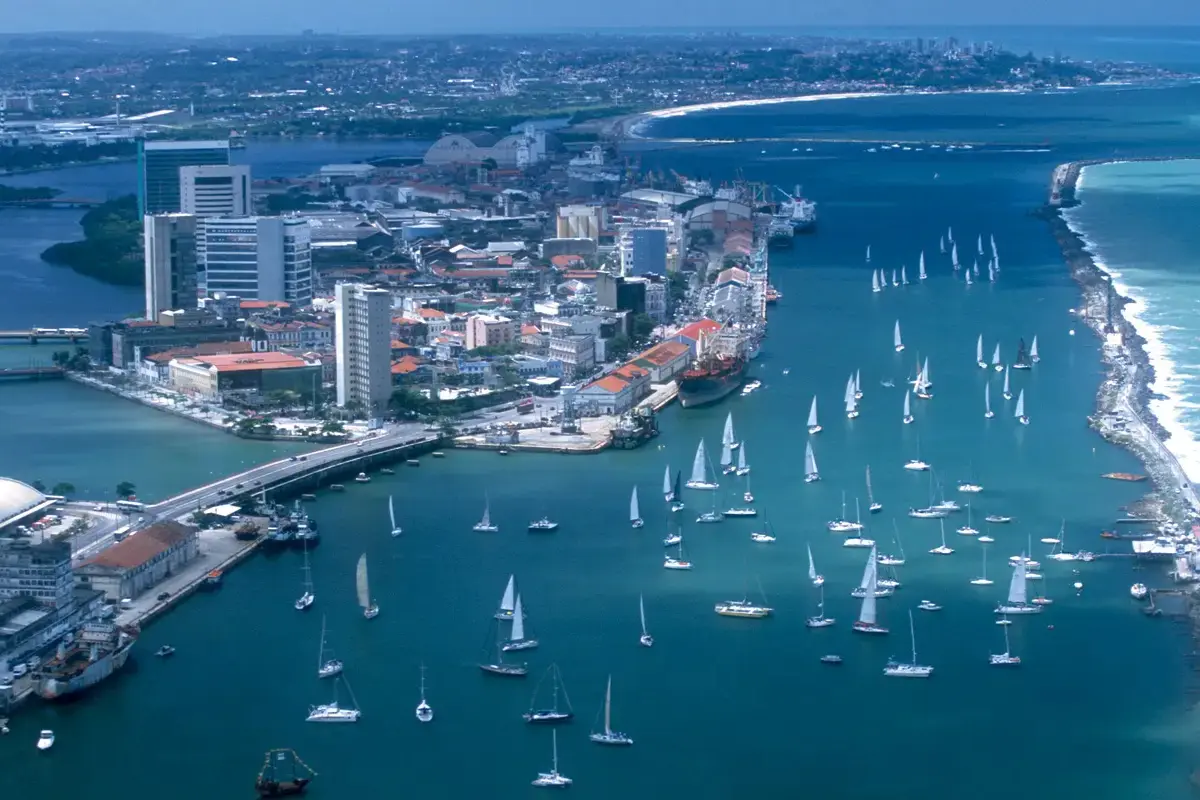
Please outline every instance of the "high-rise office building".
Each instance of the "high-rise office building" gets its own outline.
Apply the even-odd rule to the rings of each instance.
[[[353,403],[359,404],[373,416],[379,416],[386,408],[392,392],[391,359],[391,320],[392,300],[390,292],[363,284],[341,283],[336,288],[337,404],[343,407]]]
[[[205,291],[208,296],[220,292],[248,299],[287,302],[295,306],[310,305],[312,298],[311,257],[311,230],[307,220],[295,217],[209,217],[201,220],[199,236],[203,246],[199,258],[205,269]]]
[[[139,211],[140,215],[181,212],[180,167],[200,165],[229,165],[230,145],[228,141],[173,141],[147,142],[139,140],[138,155],[139,186],[138,191]]]
[[[635,276],[650,274],[666,275],[667,269],[667,253],[668,249],[667,232],[664,228],[635,228],[629,232],[631,241],[630,258],[628,266],[628,274]]]
[[[197,305],[197,254],[196,241],[197,219],[192,214],[172,214],[148,215],[143,218],[145,271],[145,319],[156,321],[161,311],[183,309],[195,309]]]
[[[180,208],[182,212],[199,216],[243,216],[252,212],[250,167],[245,165],[190,165],[180,167]]]

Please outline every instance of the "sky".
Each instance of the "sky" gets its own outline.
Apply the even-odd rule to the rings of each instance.
[[[309,28],[323,33],[443,33],[530,32],[600,28],[678,27],[863,26],[1075,25],[1162,26],[1200,25],[1200,0],[1003,0],[732,0],[605,0],[601,4],[561,0],[456,0],[453,10],[441,3],[416,0],[355,0],[349,4],[323,0],[39,0],[35,2],[0,0],[0,33],[118,31],[159,32],[182,34],[293,34]],[[1200,47],[1200,31],[1191,36]]]

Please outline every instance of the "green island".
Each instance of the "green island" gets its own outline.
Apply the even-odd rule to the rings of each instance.
[[[128,195],[101,204],[85,213],[80,221],[84,236],[83,240],[54,244],[41,253],[41,258],[48,263],[68,267],[77,272],[107,283],[126,286],[141,286],[144,279],[144,270],[141,237],[142,226],[138,217],[136,196]]]
[[[49,200],[60,194],[60,190],[48,187],[14,187],[0,184],[0,203],[6,203]]]
[[[98,143],[90,145],[82,142],[70,142],[54,145],[10,146],[0,146],[0,173],[21,172],[103,161],[133,158],[137,152],[137,143],[132,141]]]

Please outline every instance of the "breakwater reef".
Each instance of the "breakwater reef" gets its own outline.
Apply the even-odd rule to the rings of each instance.
[[[1150,410],[1155,372],[1143,338],[1121,309],[1133,301],[1117,292],[1109,275],[1100,267],[1083,236],[1071,227],[1062,210],[1079,204],[1077,192],[1083,171],[1089,166],[1126,161],[1154,161],[1177,160],[1170,157],[1147,157],[1134,159],[1100,159],[1077,161],[1059,165],[1052,175],[1048,203],[1040,212],[1049,222],[1071,274],[1083,292],[1083,302],[1075,313],[1100,337],[1106,374],[1098,389],[1095,413],[1089,417],[1089,425],[1107,440],[1131,450],[1144,463],[1154,482],[1156,503],[1149,504],[1159,509],[1159,521],[1167,531],[1182,532],[1188,524],[1200,521],[1200,498],[1180,463],[1163,442],[1171,436]]]

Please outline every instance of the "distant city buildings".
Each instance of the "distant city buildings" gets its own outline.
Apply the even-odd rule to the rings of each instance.
[[[172,388],[186,395],[216,399],[231,392],[249,392],[262,395],[278,392],[293,392],[304,402],[310,403],[321,383],[321,366],[298,357],[278,352],[253,352],[179,358],[169,361],[169,379]]]
[[[471,315],[467,320],[465,346],[468,351],[473,350],[478,347],[488,346],[492,347],[511,343],[519,337],[519,323],[506,317],[481,314]]]
[[[197,304],[197,219],[191,214],[174,213],[143,216],[143,236],[145,267],[145,317],[149,320],[157,320],[161,312],[177,309],[195,309]]]
[[[190,165],[180,167],[180,211],[202,217],[213,216],[244,216],[253,212],[251,197],[251,176],[250,167],[245,165]]]
[[[201,259],[204,267],[206,295],[222,292],[253,300],[284,301],[296,306],[307,306],[312,300],[311,229],[307,220],[293,217],[211,217],[202,220],[199,231],[204,244]]]
[[[667,271],[668,231],[663,227],[630,228],[622,237],[622,265],[624,274],[632,276],[640,276],[650,274],[665,275]]]
[[[140,215],[178,212],[182,211],[181,192],[181,168],[189,166],[218,165],[223,166],[229,165],[230,144],[228,140],[220,141],[139,141],[138,152],[138,198]]]
[[[336,289],[337,404],[342,407],[354,404],[360,405],[372,417],[380,416],[386,409],[392,392],[391,355],[391,293],[364,284],[340,283]]]

